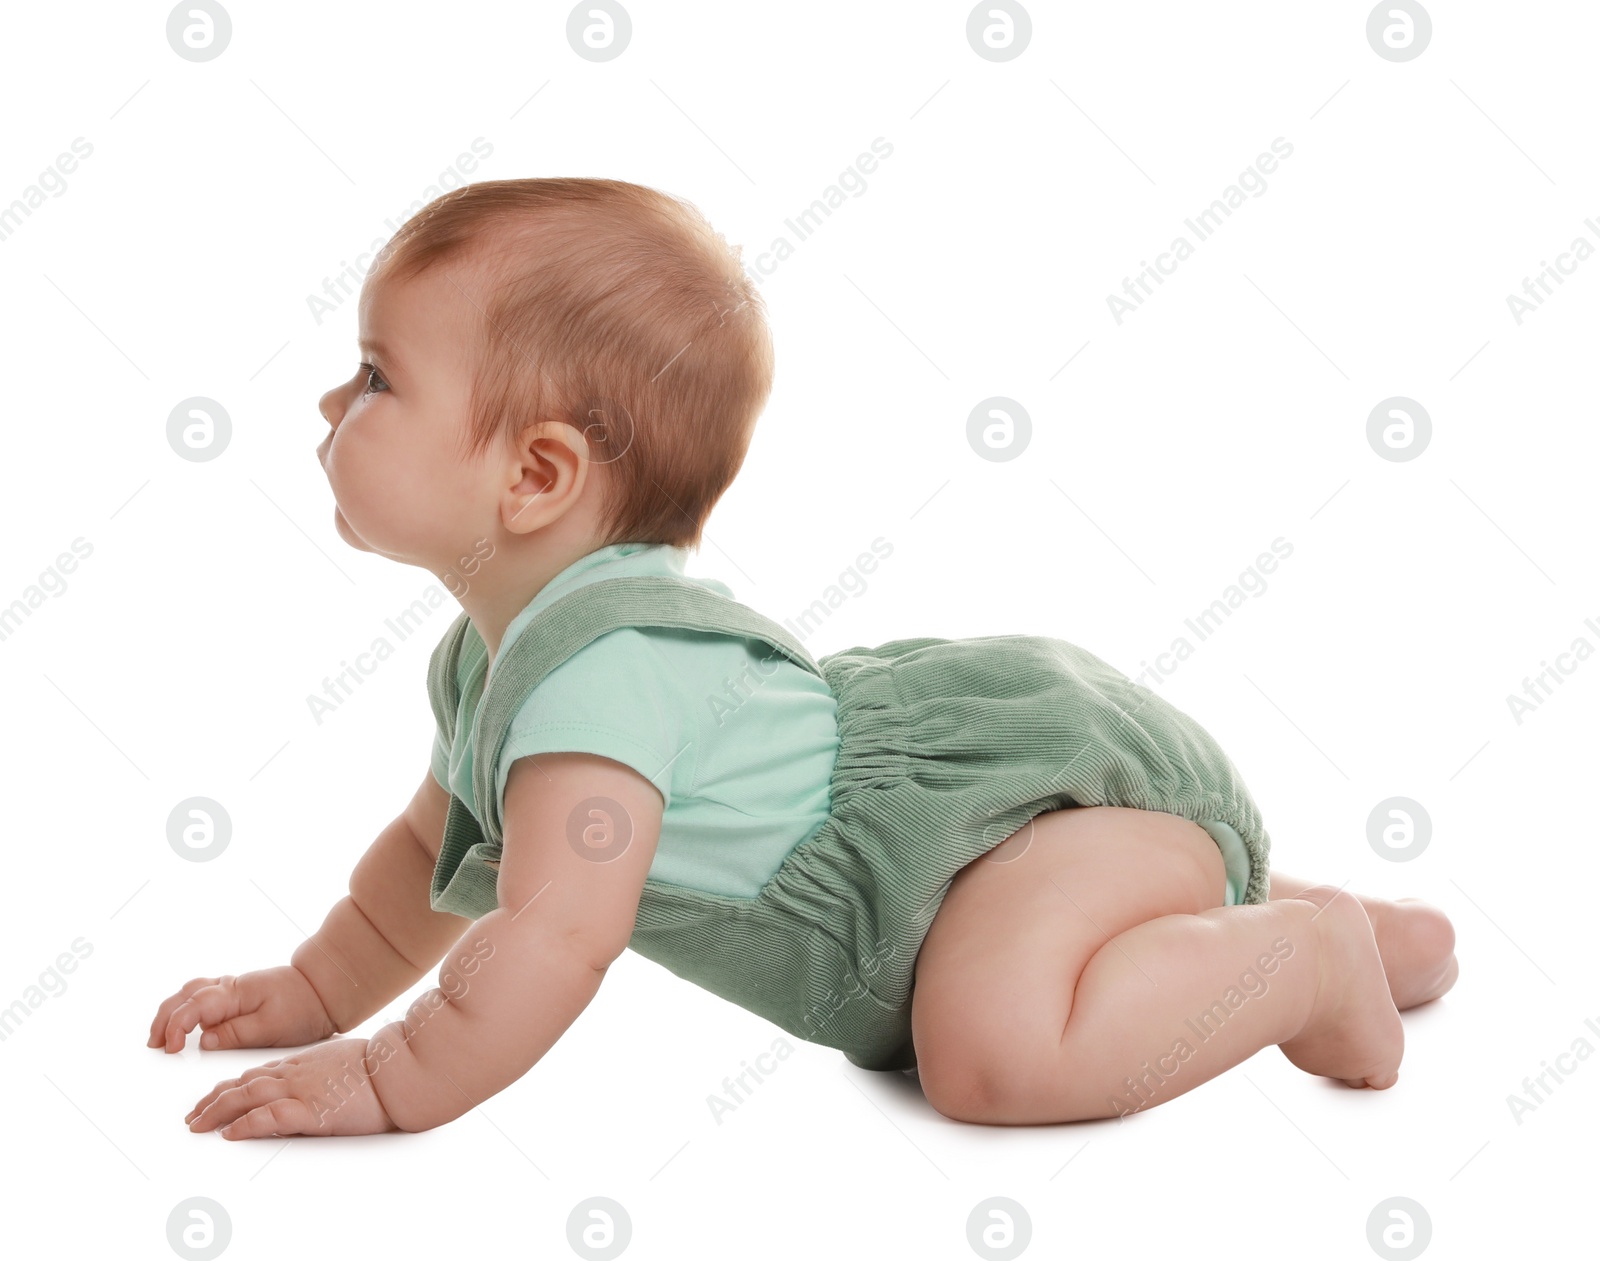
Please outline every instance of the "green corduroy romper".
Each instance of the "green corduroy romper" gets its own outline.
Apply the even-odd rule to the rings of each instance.
[[[826,681],[836,699],[840,743],[830,784],[830,817],[791,853],[754,898],[734,897],[646,879],[629,947],[667,969],[807,1040],[839,1049],[858,1067],[885,1070],[915,1067],[910,1017],[915,958],[953,875],[1042,812],[1075,806],[1110,805],[1168,812],[1242,837],[1252,863],[1243,903],[1267,900],[1270,841],[1257,808],[1233,764],[1201,725],[1091,653],[1061,639],[1016,634],[963,639],[911,638],[836,652],[815,661],[785,629],[747,606],[684,579],[652,574],[594,581],[556,600],[530,622],[498,659],[474,729],[474,791],[484,825],[453,792],[429,897],[432,907],[475,919],[494,910],[503,831],[496,791],[496,765],[512,721],[532,688],[574,652],[610,630],[630,626],[672,627],[755,638]],[[427,688],[447,748],[459,709],[458,669],[464,649],[477,664],[466,688],[481,695],[488,653],[463,612],[431,655]]]

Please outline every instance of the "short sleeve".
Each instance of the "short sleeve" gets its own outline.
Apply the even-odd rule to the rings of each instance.
[[[504,794],[511,764],[518,758],[542,753],[577,752],[603,756],[628,766],[658,787],[666,807],[672,804],[674,782],[685,783],[692,774],[693,752],[684,733],[690,720],[672,659],[662,651],[662,638],[672,632],[626,627],[607,632],[571,655],[535,686],[512,723],[497,768],[497,799],[504,818]]]

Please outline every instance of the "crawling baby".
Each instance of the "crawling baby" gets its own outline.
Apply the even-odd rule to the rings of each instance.
[[[318,449],[346,543],[435,573],[463,608],[431,656],[427,685],[436,727],[431,764],[414,796],[355,865],[347,894],[283,967],[191,980],[158,1006],[148,1044],[177,1053],[198,1025],[201,1048],[308,1047],[216,1084],[185,1120],[230,1138],[429,1129],[458,1117],[532,1069],[594,997],[612,962],[627,948],[863,1068],[914,1073],[932,1109],[957,1121],[1021,1125],[1126,1115],[1179,1096],[1272,1044],[1306,1072],[1377,1090],[1396,1083],[1404,1040],[1398,1012],[1445,994],[1457,976],[1451,921],[1426,902],[1365,897],[1270,870],[1268,832],[1235,766],[1200,725],[1084,648],[1048,635],[902,639],[813,657],[791,632],[684,567],[712,509],[740,469],[772,382],[773,354],[762,300],[733,250],[690,204],[630,182],[575,178],[483,181],[442,196],[405,223],[379,255],[360,295],[358,371],[320,399],[329,430]],[[438,984],[369,1038],[333,1036],[356,1028],[439,964]],[[869,570],[886,552],[878,539],[854,562]]]

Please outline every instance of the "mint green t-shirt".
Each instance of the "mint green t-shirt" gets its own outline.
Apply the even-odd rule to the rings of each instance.
[[[495,774],[502,819],[509,768],[520,756],[576,751],[604,756],[631,767],[661,790],[665,803],[660,836],[649,874],[655,880],[725,895],[753,897],[794,847],[819,829],[830,811],[830,778],[840,742],[835,699],[824,681],[773,651],[763,640],[678,628],[624,627],[600,635],[550,672],[532,691],[511,725]],[[599,548],[557,574],[509,624],[495,661],[540,611],[571,591],[602,578],[663,574],[686,579],[733,598],[725,583],[683,573],[688,549],[661,544],[622,543]],[[477,638],[475,652],[462,652],[457,681],[463,686],[452,748],[435,732],[432,764],[434,777],[481,819],[473,787],[472,735],[477,714],[463,685],[484,658]]]

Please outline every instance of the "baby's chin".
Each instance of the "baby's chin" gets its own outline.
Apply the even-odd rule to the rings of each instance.
[[[376,549],[369,544],[357,534],[340,508],[335,505],[335,522],[336,530],[349,545],[358,550],[377,553]]]
[[[335,512],[335,523],[337,532],[352,548],[387,558],[403,564],[422,565],[421,561],[414,560],[407,554],[377,547],[358,534],[336,503]]]

